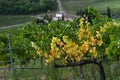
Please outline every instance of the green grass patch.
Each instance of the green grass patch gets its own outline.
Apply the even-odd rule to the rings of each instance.
[[[120,0],[64,0],[66,1],[61,0],[62,2],[63,7],[66,11],[66,12],[70,13],[74,13],[78,10],[80,9],[84,9],[88,7],[89,6],[93,7],[100,11],[106,11],[107,7],[109,7],[114,11],[118,13],[120,13],[120,4],[119,6]]]
[[[28,22],[32,20],[32,17],[29,15],[0,15],[0,27],[5,26],[13,25],[18,24],[24,23]]]
[[[14,27],[14,28],[0,29],[0,34],[8,35],[7,34],[19,34],[19,30],[18,29],[19,27]],[[20,26],[21,27],[21,26]]]
[[[100,78],[99,69],[97,65],[93,64],[89,64],[85,65],[81,68],[78,67],[80,66],[74,67],[66,67],[62,68],[46,67],[41,65],[45,63],[41,63],[40,60],[42,59],[39,59],[35,60],[31,60],[29,64],[23,65],[19,63],[18,65],[14,65],[15,68],[29,68],[27,69],[18,69],[14,70],[14,72],[13,76],[15,80],[100,80]],[[107,79],[105,80],[120,80],[120,61],[112,61],[108,62],[104,62],[103,65],[103,66],[105,70],[106,77]],[[6,79],[8,79],[12,77],[12,75],[10,71],[5,75]],[[39,68],[37,69],[28,69],[30,68]]]

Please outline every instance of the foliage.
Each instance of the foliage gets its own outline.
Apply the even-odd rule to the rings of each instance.
[[[87,60],[93,58],[95,59],[104,57],[107,58],[114,58],[119,56],[119,45],[120,39],[119,34],[120,30],[120,24],[107,18],[103,17],[96,12],[95,10],[90,8],[89,10],[93,12],[97,18],[93,19],[93,23],[92,25],[88,22],[86,18],[81,18],[79,24],[77,19],[72,22],[66,21],[62,21],[52,22],[47,25],[42,24],[38,24],[32,23],[24,25],[18,29],[18,32],[20,33],[17,34],[13,32],[11,35],[12,35],[12,44],[14,56],[13,58],[15,59],[26,60],[32,59],[40,57],[44,57],[46,61],[47,64],[52,62],[64,64],[71,62],[78,62],[82,60]],[[7,36],[6,35],[8,34],[1,34],[1,40],[0,45],[1,43],[1,48],[3,51],[6,47],[8,48]],[[7,53],[3,56],[9,56],[9,52],[9,51],[5,52],[1,52],[1,54]],[[1,57],[1,61],[2,60],[9,60],[9,57],[7,57],[4,59]],[[6,40],[6,42],[3,41],[4,37]]]
[[[115,22],[110,19],[106,17],[102,17],[97,11],[91,8],[87,9],[97,16],[93,19],[93,23],[92,25],[86,20],[88,19],[82,18],[80,19],[79,28],[75,27],[77,28],[73,34],[62,34],[61,36],[56,33],[53,33],[56,35],[50,35],[52,36],[48,39],[51,39],[50,47],[49,47],[48,51],[44,52],[41,51],[45,49],[41,49],[40,52],[42,53],[38,53],[42,56],[45,57],[46,61],[46,64],[53,63],[62,64],[66,65],[68,63],[74,62],[78,62],[82,60],[88,60],[92,58],[95,59],[101,58],[100,59],[106,58],[104,59],[111,58],[109,59],[118,57],[119,59],[119,41],[120,39],[118,35],[120,30],[119,29],[120,24]],[[59,30],[56,31],[59,33]],[[35,49],[35,45],[33,46]],[[35,44],[36,44],[37,43],[32,43]],[[35,50],[38,51],[38,50],[39,49]],[[54,31],[56,30],[55,28]],[[69,32],[64,32],[67,33]]]
[[[56,0],[16,0],[18,1],[14,0],[0,0],[0,14],[3,14],[1,15],[6,14],[34,14],[43,12],[47,12],[49,9],[50,11],[53,10],[57,9],[57,4]],[[53,5],[55,6],[50,6]]]
[[[109,22],[103,25],[103,27],[101,27],[101,31],[103,35],[105,43],[103,44],[106,46],[106,50],[105,50],[107,55],[111,58],[117,57],[116,58],[120,56],[120,52],[119,54],[120,50],[120,35],[119,37],[120,29],[120,24],[114,21],[110,21],[112,22]]]
[[[11,58],[9,58],[9,54],[10,54],[8,48],[9,48],[8,45],[8,40],[7,36],[10,32],[11,35],[11,37],[13,52],[13,59],[16,60],[16,59],[23,60],[28,60],[37,58],[41,55],[38,55],[40,51],[40,49],[42,49],[42,52],[49,52],[50,48],[50,45],[49,44],[51,43],[50,39],[52,39],[52,36],[59,36],[59,38],[62,38],[63,34],[64,35],[70,34],[72,38],[74,39],[74,37],[72,37],[72,35],[76,35],[73,33],[75,32],[77,28],[72,26],[73,24],[73,23],[65,21],[60,21],[56,22],[52,22],[48,25],[40,24],[31,23],[23,25],[23,26],[18,28],[18,29],[13,30],[13,32],[7,31],[1,31],[1,37],[2,35],[1,39],[3,40],[0,41],[1,46],[1,50],[4,50],[6,47],[7,51],[5,49],[5,52],[4,53],[0,51],[1,55],[1,59],[5,60],[3,61],[7,61]],[[36,48],[35,49],[32,47],[34,44],[33,45],[30,43],[34,42],[32,43],[36,42],[34,43],[39,47],[41,48]],[[8,57],[5,58],[3,57],[2,56],[3,53],[5,57],[7,55]],[[70,29],[71,31],[71,32],[69,31]],[[5,37],[5,40],[2,39],[4,39]],[[6,39],[6,43],[5,41]],[[5,45],[7,46],[4,46]]]
[[[7,41],[7,37],[5,37],[5,36],[0,34],[0,54],[1,56],[0,56],[0,61],[4,61],[9,58],[9,54],[6,54],[6,53],[8,53],[8,50],[7,49],[8,49],[8,45],[7,45],[8,41]],[[6,55],[5,54],[6,54]]]
[[[49,55],[44,57],[48,58],[46,59],[46,63],[55,62],[56,62],[56,61],[61,63],[64,64],[71,62],[78,62],[82,60],[93,58],[98,58],[98,56],[100,56],[97,50],[99,49],[98,47],[102,45],[103,41],[102,40],[102,36],[99,31],[96,31],[96,33],[94,36],[91,32],[90,27],[90,23],[87,22],[87,20],[86,22],[84,18],[81,18],[80,23],[80,29],[78,33],[78,41],[76,42],[71,39],[67,36],[63,36],[63,38],[61,41],[59,38],[55,37],[52,38],[51,44],[51,48],[50,53],[48,53]]]
[[[96,60],[96,64],[102,63],[100,61],[104,59],[102,58],[109,59],[118,58],[119,60],[120,44],[120,39],[119,35],[120,29],[120,23],[117,23],[117,22],[105,17],[103,17],[96,12],[96,10],[89,8],[90,11],[95,14],[96,18],[93,19],[93,23],[92,25],[88,22],[87,18],[81,18],[79,22],[79,24],[77,19],[72,22],[66,21],[62,21],[52,22],[47,25],[41,24],[29,23],[31,24],[26,24],[21,27],[14,32],[11,33],[12,37],[13,59],[18,60],[27,60],[34,59],[38,58],[43,59],[46,64],[46,65],[57,64],[62,64],[66,66],[67,64],[77,62],[83,61],[87,60],[88,61],[92,59]],[[3,33],[3,31],[0,35],[0,60],[2,61],[9,60],[9,51],[5,49],[8,49],[8,41],[7,34],[9,33]],[[52,80],[57,79],[63,79],[62,76],[59,76],[60,70],[63,74],[62,70],[61,70],[51,69],[53,70],[48,70],[45,72],[48,79],[52,79],[50,77],[55,75]],[[108,73],[109,66],[106,67],[108,68],[105,68]],[[101,78],[101,80],[105,79]],[[41,61],[40,59],[38,62]],[[118,72],[117,75],[119,75]],[[93,70],[95,69],[90,69]]]

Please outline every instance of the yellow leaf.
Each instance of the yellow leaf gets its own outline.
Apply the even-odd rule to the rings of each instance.
[[[39,55],[43,52],[42,51],[39,47],[37,50],[37,54]]]
[[[100,47],[103,43],[103,41],[101,40],[97,40],[97,43]]]
[[[61,55],[61,53],[59,52],[55,54],[55,58],[59,59]]]
[[[95,59],[97,56],[97,54],[96,47],[93,47],[93,48],[88,51],[92,54],[92,55]]]

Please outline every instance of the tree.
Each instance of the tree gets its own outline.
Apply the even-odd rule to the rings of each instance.
[[[92,25],[93,23],[93,21],[96,17],[96,13],[97,13],[96,9],[89,7],[86,9],[81,10],[80,8],[79,12],[78,10],[76,14],[82,16],[82,17],[86,17],[88,19],[88,23],[89,21]]]
[[[111,18],[111,10],[108,6],[107,8],[107,14],[108,18]]]
[[[18,1],[12,0],[1,0],[0,3],[0,14],[35,14],[43,12],[48,12],[46,11],[50,10],[53,11],[51,10],[56,10],[57,8],[57,3],[56,5],[57,1],[55,0],[16,0]],[[55,6],[50,6],[53,5]]]

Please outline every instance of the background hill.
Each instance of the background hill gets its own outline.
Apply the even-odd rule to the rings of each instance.
[[[118,13],[120,14],[120,4],[119,6],[120,0],[61,0],[63,7],[66,11],[66,12],[71,13],[75,13],[76,11],[80,9],[84,9],[88,7],[89,6],[93,7],[102,12],[106,11],[107,7],[110,7],[111,8],[113,12]]]
[[[10,16],[10,14],[14,15],[15,14],[35,14],[39,13],[46,12],[49,10],[51,11],[57,9],[57,4],[56,0],[0,0],[0,14],[3,14],[1,15],[5,14],[9,14]]]

